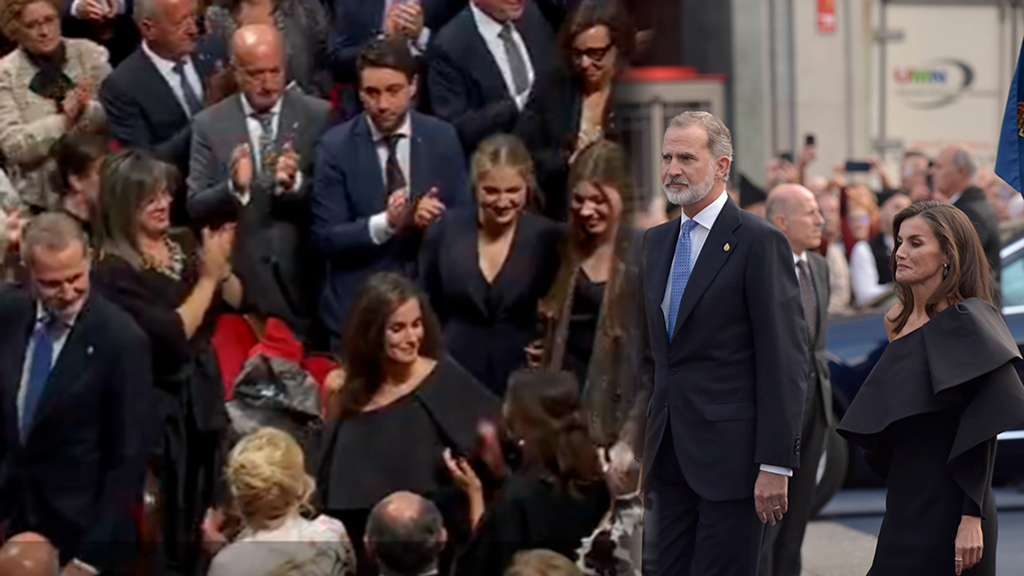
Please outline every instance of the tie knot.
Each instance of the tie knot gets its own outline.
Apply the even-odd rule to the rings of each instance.
[[[394,133],[384,136],[382,139],[386,144],[391,151],[395,150],[399,142],[405,135],[398,133]]]
[[[513,36],[514,26],[509,22],[505,22],[501,27],[499,35],[502,39],[511,39]]]
[[[172,70],[176,73],[180,75],[184,74],[186,64],[184,60],[179,60],[174,63]]]
[[[688,234],[693,231],[693,229],[697,227],[698,223],[693,219],[689,219],[682,223],[682,233]]]
[[[801,259],[797,261],[797,266],[801,272],[807,273],[808,271],[808,264],[806,260]]]
[[[36,328],[40,333],[44,333],[50,337],[54,337],[62,333],[67,327],[66,323],[59,317],[55,314],[47,314],[38,319]]]
[[[265,129],[271,125],[274,115],[272,111],[268,111],[264,112],[254,112],[250,115]]]

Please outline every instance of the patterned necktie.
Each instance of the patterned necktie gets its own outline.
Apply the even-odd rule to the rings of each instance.
[[[528,71],[524,56],[514,38],[513,31],[513,26],[509,23],[505,23],[502,27],[499,37],[502,41],[508,60],[513,82],[515,93],[513,96],[518,96],[528,91],[530,87]]]
[[[678,239],[673,262],[673,269],[671,281],[671,293],[667,323],[667,330],[669,342],[671,342],[682,296],[690,275],[692,264],[691,260],[692,244],[690,234],[697,225],[695,220],[690,219],[684,222]]]
[[[181,89],[186,104],[189,109],[189,115],[193,116],[199,113],[202,109],[202,103],[195,91],[185,72],[185,61],[179,61],[173,65],[173,71],[178,75]]]
[[[58,339],[61,326],[59,321],[54,316],[48,316],[38,322],[32,336],[32,353],[28,368],[29,372],[23,400],[21,434],[23,439],[27,436],[32,427],[36,412],[53,366],[54,354],[54,343]]]
[[[813,283],[810,276],[807,262],[802,260],[797,263],[798,268],[802,302],[805,320],[807,325],[808,337],[811,343],[815,342],[816,338],[818,319],[818,312]]]
[[[385,167],[386,189],[387,196],[396,191],[404,189],[407,187],[406,179],[398,160],[397,147],[400,139],[405,136],[401,134],[392,134],[384,137],[388,150],[388,154]]]
[[[266,175],[272,175],[276,166],[277,161],[275,147],[275,136],[273,128],[274,112],[267,112],[259,113],[253,112],[252,117],[259,123],[261,130],[258,140],[259,148],[259,159],[261,172]]]

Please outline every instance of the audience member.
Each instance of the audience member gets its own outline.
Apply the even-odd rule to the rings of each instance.
[[[439,117],[454,124],[466,153],[471,153],[485,137],[495,133],[512,131],[520,114],[537,85],[548,78],[558,63],[554,33],[532,0],[471,0],[469,6],[464,9],[435,36],[429,54],[427,80],[431,110]]]
[[[415,61],[404,42],[385,39],[372,42],[359,57],[360,97],[367,111],[326,133],[318,148],[312,202],[312,236],[328,261],[328,272],[319,307],[322,321],[337,342],[357,288],[374,272],[384,270],[400,272],[414,278],[423,231],[437,221],[448,208],[470,203],[464,157],[454,130],[444,122],[410,110],[415,90]]]
[[[568,214],[567,182],[569,166],[589,145],[603,139],[615,139],[618,131],[614,113],[614,81],[621,70],[628,65],[634,49],[635,35],[629,17],[618,0],[584,0],[572,13],[561,34],[561,51],[567,65],[537,84],[518,122],[517,131],[534,154],[540,187],[544,194],[544,213],[556,221],[566,221]]]
[[[923,153],[913,150],[905,153],[902,161],[900,175],[901,181],[900,188],[906,192],[914,203],[931,199],[932,192],[929,182],[930,161]]]
[[[0,470],[0,524],[11,533],[37,531],[55,544],[67,574],[95,573],[123,569],[131,560],[134,538],[133,507],[142,489],[153,420],[149,342],[131,317],[90,287],[91,258],[87,239],[75,220],[64,214],[48,213],[36,217],[26,225],[21,243],[22,257],[30,276],[30,290],[0,290],[0,349],[8,351],[10,360],[0,368]]]
[[[0,574],[7,576],[59,576],[60,568],[58,553],[51,543],[42,535],[35,533],[22,533],[14,536],[7,541],[0,550]]]
[[[237,225],[232,267],[248,291],[243,311],[255,311],[260,318],[274,317],[284,320],[299,337],[306,336],[314,315],[319,263],[306,248],[309,222],[309,192],[312,188],[315,148],[328,122],[329,103],[285,87],[284,72],[285,47],[276,29],[263,23],[239,27],[232,40],[232,64],[241,92],[197,114],[192,126],[191,160],[188,178],[189,213],[193,224],[217,226],[229,221]],[[239,143],[239,134],[248,135]]]
[[[5,167],[23,202],[34,214],[54,208],[58,200],[54,180],[56,168],[50,156],[51,146],[67,132],[97,132],[103,128],[104,110],[95,98],[97,87],[110,72],[107,50],[90,41],[62,38],[58,0],[6,0],[0,13],[0,26],[5,34],[17,41],[19,47],[0,60],[0,148],[5,160]]]
[[[471,176],[477,199],[477,206],[456,209],[448,213],[428,236],[423,249],[420,268],[422,282],[443,325],[445,342],[453,358],[498,396],[503,396],[509,375],[525,365],[524,349],[534,336],[537,325],[537,303],[550,289],[559,265],[558,247],[562,230],[544,217],[524,211],[536,189],[532,160],[524,144],[512,135],[495,135],[483,141],[471,160]]]
[[[115,67],[138,47],[139,33],[132,19],[133,0],[72,0],[64,3],[62,10],[65,33],[69,37],[90,39],[104,46],[110,52],[110,64]]]
[[[433,502],[411,492],[396,492],[381,500],[373,509],[368,518],[365,534],[365,548],[384,576],[439,576],[439,557],[447,542],[447,534],[441,513]]]
[[[826,192],[817,196],[817,201],[825,222],[822,231],[822,245],[830,273],[830,301],[828,307],[828,316],[849,314],[852,310],[852,287],[850,277],[850,270],[846,252],[842,242],[842,220],[838,195],[830,192]]]
[[[232,502],[242,519],[242,531],[235,540],[215,556],[207,576],[274,576],[303,574],[309,576],[355,576],[356,558],[344,526],[337,520],[324,516],[309,520],[301,515],[308,510],[316,482],[307,474],[302,450],[294,438],[285,432],[271,428],[263,428],[243,438],[231,451],[226,466],[226,479]]]
[[[549,550],[537,549],[519,552],[515,555],[509,568],[504,572],[504,576],[584,576],[582,572],[567,557]]]
[[[52,154],[57,167],[55,187],[59,198],[57,209],[76,219],[87,234],[92,235],[92,226],[99,200],[101,167],[106,151],[106,137],[84,133],[73,133],[64,135],[55,145]]]
[[[881,197],[882,203],[879,211],[881,231],[868,241],[860,240],[854,245],[849,260],[853,296],[857,306],[865,306],[879,296],[888,292],[891,288],[893,278],[891,256],[895,241],[893,237],[893,219],[898,213],[912,204],[909,195],[895,191],[887,193]]]

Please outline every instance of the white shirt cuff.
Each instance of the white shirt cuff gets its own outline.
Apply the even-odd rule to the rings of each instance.
[[[394,231],[387,222],[387,212],[381,212],[369,218],[368,223],[369,233],[372,241],[377,245],[381,245],[388,241],[394,233]]]
[[[78,559],[73,559],[71,562],[80,568],[90,572],[95,575],[99,574],[99,570],[92,566]]]
[[[791,477],[793,474],[793,470],[789,468],[782,467],[763,464],[760,465],[760,470],[775,474]]]
[[[237,193],[233,185],[233,181],[229,179],[228,181],[228,185],[230,193],[236,197],[242,206],[247,206],[251,199],[251,191],[244,194]]]
[[[529,99],[531,92],[532,91],[528,90],[527,91],[515,97],[514,99],[519,110],[522,111],[525,107]]]
[[[416,46],[421,52],[425,52],[427,48],[429,41],[431,37],[431,31],[429,28],[423,27],[420,34],[416,41]]]

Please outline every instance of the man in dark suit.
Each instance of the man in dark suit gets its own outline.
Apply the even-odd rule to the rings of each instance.
[[[11,289],[0,292],[0,436],[0,520],[7,534],[32,531],[44,535],[59,549],[65,575],[93,574],[121,567],[134,539],[133,506],[142,492],[147,454],[154,438],[149,342],[129,315],[90,290],[90,259],[84,233],[70,216],[50,212],[33,219],[24,230],[21,251],[31,277],[31,291]]]
[[[278,30],[266,25],[253,25],[239,28],[232,39],[232,65],[241,92],[197,114],[192,129],[193,138],[188,183],[189,212],[193,221],[215,226],[223,221],[237,221],[233,266],[245,289],[247,305],[261,316],[282,318],[298,335],[306,335],[314,308],[317,262],[304,248],[309,221],[308,195],[313,183],[313,160],[316,146],[328,123],[330,103],[285,88],[284,50]]]
[[[455,126],[467,154],[471,154],[483,139],[495,133],[512,131],[521,111],[532,93],[535,82],[545,80],[556,67],[560,58],[551,27],[531,0],[472,0],[470,4],[437,34],[429,52],[427,80],[430,106],[433,113]]]
[[[638,278],[638,357],[640,386],[650,394],[644,443],[633,448],[642,462],[641,493],[645,493],[644,576],[717,575],[752,576],[757,573],[763,522],[774,524],[786,514],[788,478],[800,463],[800,431],[806,395],[807,336],[791,248],[784,235],[763,219],[742,211],[724,191],[732,159],[731,134],[721,121],[707,112],[687,112],[674,118],[664,136],[661,165],[664,192],[671,203],[683,206],[681,218],[650,229],[645,236]]]
[[[803,314],[807,328],[807,345],[809,356],[803,423],[801,432],[802,446],[799,469],[795,470],[789,485],[789,510],[782,522],[767,528],[761,554],[760,576],[801,576],[801,548],[807,524],[811,516],[817,478],[818,464],[825,445],[825,438],[832,424],[832,398],[826,350],[828,311],[830,293],[828,265],[824,257],[814,251],[821,245],[822,229],[825,222],[813,193],[805,187],[794,184],[784,184],[771,191],[766,204],[766,218],[785,234],[793,253],[794,273],[800,285]]]
[[[993,296],[998,307],[1000,294],[999,287],[1001,267],[1000,251],[1001,247],[998,217],[986,198],[984,191],[975,185],[979,164],[977,158],[967,146],[955,145],[946,148],[940,153],[931,168],[935,199],[947,202],[958,208],[968,216],[977,232],[991,269],[993,282]]]
[[[454,129],[446,123],[410,110],[415,91],[415,61],[405,42],[379,38],[365,48],[359,59],[360,97],[366,112],[326,133],[318,149],[312,198],[312,232],[315,243],[328,260],[327,277],[320,302],[321,319],[337,341],[340,337],[344,321],[358,287],[374,272],[386,269],[416,276],[416,262],[424,230],[441,216],[445,208],[470,203],[464,156]]]
[[[139,32],[133,21],[132,14],[134,0],[72,0],[63,6],[62,31],[64,36],[71,38],[88,38],[108,48],[111,66],[116,66],[135,50],[139,43]]]

